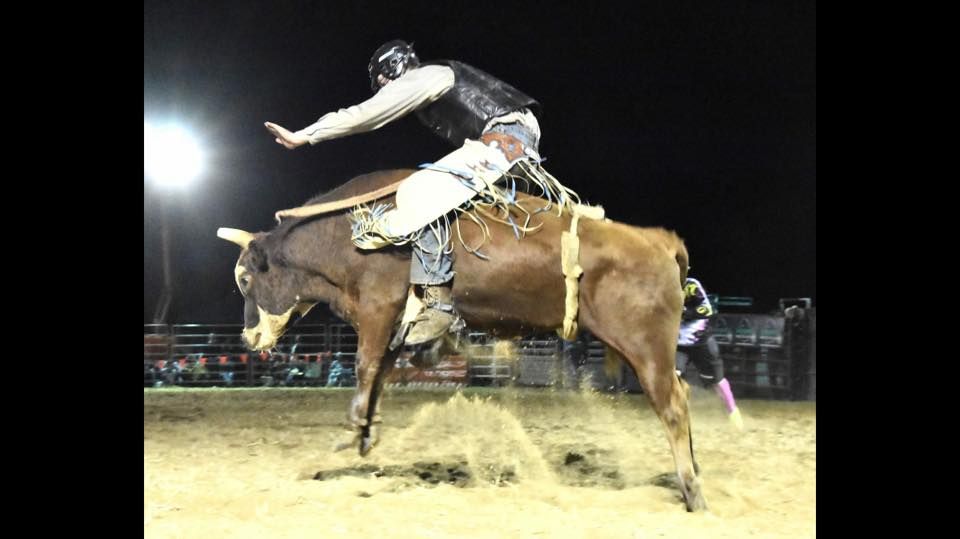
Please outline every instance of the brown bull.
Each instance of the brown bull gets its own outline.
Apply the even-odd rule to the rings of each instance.
[[[325,303],[358,332],[357,370],[358,386],[348,414],[358,431],[360,453],[365,455],[376,440],[379,402],[387,373],[393,367],[399,349],[388,349],[407,297],[410,259],[409,249],[394,247],[372,250],[357,249],[350,240],[352,226],[345,210],[307,218],[288,219],[268,233],[254,234],[223,228],[217,234],[244,247],[235,269],[237,283],[245,298],[244,340],[252,349],[271,349],[288,326],[294,313],[302,314],[317,303]],[[640,228],[610,221],[581,220],[579,226],[581,267],[578,323],[617,352],[633,369],[660,420],[666,428],[688,510],[706,509],[693,454],[686,388],[675,372],[675,351],[682,306],[682,284],[687,272],[687,253],[682,241],[672,232],[657,228]],[[518,240],[509,226],[490,222],[491,237],[482,249],[489,261],[469,253],[455,240],[455,276],[452,293],[456,307],[469,327],[513,335],[562,327],[564,315],[565,288],[560,259],[560,234],[569,229],[571,216],[545,212],[538,215],[543,228]],[[361,175],[309,203],[333,201],[366,193],[398,181],[413,171],[395,170]],[[479,229],[463,222],[462,233],[467,245],[477,245],[481,238]],[[519,196],[531,208],[542,206],[542,200]],[[393,202],[391,194],[379,202]]]

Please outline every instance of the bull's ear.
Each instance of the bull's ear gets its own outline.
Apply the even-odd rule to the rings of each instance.
[[[235,243],[244,249],[248,248],[250,242],[254,240],[254,234],[242,230],[230,228],[219,228],[217,231],[217,236],[228,241]]]
[[[253,241],[248,244],[249,261],[253,269],[258,272],[265,272],[269,270],[268,258],[267,254],[260,244],[260,243]]]

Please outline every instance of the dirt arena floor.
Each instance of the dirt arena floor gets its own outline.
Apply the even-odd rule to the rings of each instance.
[[[675,482],[674,465],[664,430],[642,395],[523,388],[389,389],[382,408],[384,424],[379,445],[364,459],[353,449],[334,453],[334,446],[351,438],[344,418],[353,389],[151,389],[144,389],[144,537],[265,538],[270,537],[490,537],[654,538],[659,537],[815,537],[816,516],[816,403],[740,400],[745,430],[734,430],[714,393],[694,387],[691,404],[695,449],[709,513],[687,514]]]

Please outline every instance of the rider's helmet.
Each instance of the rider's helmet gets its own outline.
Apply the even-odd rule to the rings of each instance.
[[[702,297],[702,285],[695,279],[691,278],[687,278],[685,284],[684,288],[684,292],[685,300],[688,300],[694,298]]]
[[[391,80],[397,79],[410,67],[419,67],[419,60],[414,50],[413,45],[401,40],[392,40],[379,47],[372,56],[368,65],[368,73],[371,83],[371,89],[375,94],[381,87],[378,79],[379,75]]]

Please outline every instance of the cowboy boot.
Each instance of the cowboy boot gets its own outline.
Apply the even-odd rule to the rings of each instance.
[[[724,377],[720,382],[715,385],[714,388],[724,405],[730,421],[737,430],[743,430],[743,420],[732,393],[728,380]]]
[[[453,307],[450,286],[423,285],[423,301],[426,308],[415,321],[405,340],[405,344],[412,345],[419,344],[433,340],[441,336],[449,330],[458,319]]]

